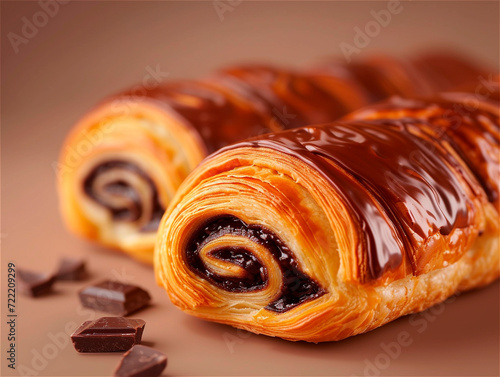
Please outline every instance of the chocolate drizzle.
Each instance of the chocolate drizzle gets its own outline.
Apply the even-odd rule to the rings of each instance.
[[[213,78],[215,85],[226,88],[233,92],[243,100],[248,101],[252,106],[256,106],[256,110],[271,118],[271,129],[275,131],[295,128],[311,124],[332,121],[350,110],[344,106],[341,101],[316,83],[317,78],[307,74],[264,66],[250,65],[221,71]]]
[[[242,140],[271,132],[331,121],[362,105],[396,94],[409,96],[429,94],[430,89],[446,89],[459,83],[461,75],[471,75],[475,68],[452,58],[445,60],[436,59],[437,73],[458,64],[462,67],[457,74],[453,74],[442,86],[434,85],[434,73],[428,73],[434,64],[432,60],[422,68],[426,59],[417,60],[421,63],[384,58],[350,64],[336,63],[318,70],[322,75],[315,75],[313,71],[307,72],[295,71],[260,65],[250,65],[226,69],[204,80],[168,82],[151,89],[144,89],[143,98],[172,116],[173,120],[188,127],[204,147],[202,153],[210,154],[228,145]],[[127,222],[137,221],[141,216],[143,206],[137,192],[126,182],[118,179],[106,187],[107,192],[113,192],[119,197],[127,198],[131,205],[118,207],[100,200],[93,188],[93,181],[97,175],[114,168],[127,169],[149,181],[153,195],[153,212],[150,220],[141,230],[149,232],[156,230],[164,210],[158,199],[158,193],[152,180],[138,167],[123,161],[109,161],[97,167],[84,181],[84,188],[87,195],[110,210],[113,220]],[[483,176],[478,175],[491,200],[498,200],[498,186],[490,180],[481,180]],[[379,254],[381,261],[374,263],[374,275],[380,274],[379,267],[391,260],[390,265],[398,263],[392,251],[386,255]],[[351,176],[337,179],[347,179],[353,195],[363,195],[363,182],[354,182]],[[137,93],[133,90],[120,94],[120,100],[129,97],[133,101],[137,101]],[[399,241],[384,246],[387,250],[398,250],[405,245]],[[336,78],[353,90],[348,97],[338,84]],[[396,226],[389,226],[384,229],[388,235],[399,232]],[[476,152],[488,157],[480,147]],[[379,215],[383,217],[391,216],[390,212]],[[328,76],[335,82],[328,85]],[[362,223],[366,226],[371,220]]]
[[[86,178],[83,184],[84,190],[87,195],[106,209],[111,213],[113,220],[120,222],[131,222],[139,220],[143,211],[143,205],[137,192],[130,184],[123,180],[119,179],[111,183],[107,184],[104,188],[108,193],[112,193],[118,197],[123,197],[128,199],[129,205],[125,206],[113,206],[101,199],[95,190],[94,183],[98,176],[114,169],[127,170],[139,176],[148,183],[152,194],[152,212],[149,221],[140,230],[144,232],[153,232],[157,230],[159,223],[164,212],[164,207],[159,203],[158,193],[155,184],[147,174],[135,164],[131,162],[120,160],[113,160],[101,164],[94,168]]]
[[[486,144],[498,146],[498,137],[495,141],[494,135],[486,129],[485,124],[487,122],[492,125],[498,124],[498,119],[494,120],[487,116],[482,114],[483,122],[479,121],[480,115],[475,111],[469,113],[467,117],[462,117],[463,124],[453,124],[454,119],[447,119],[448,124],[439,135],[448,142],[458,154],[462,160],[466,163],[486,194],[490,202],[494,202],[498,200],[498,172],[494,172],[492,169],[488,170],[488,166],[493,166],[492,161],[492,157],[490,154],[491,148],[486,148]],[[446,117],[440,115],[429,118],[429,122],[442,122]],[[456,114],[452,117],[456,119]],[[451,111],[451,105],[449,110]]]
[[[448,144],[451,148],[465,163],[481,187],[490,202],[497,202],[499,198],[498,194],[499,188],[499,170],[491,167],[497,166],[499,161],[498,150],[500,143],[500,128],[498,102],[490,101],[471,94],[463,93],[455,93],[451,94],[444,94],[432,100],[411,100],[395,97],[386,102],[371,106],[349,115],[349,119],[371,119],[404,117],[423,120],[425,122],[409,130],[420,138],[425,133],[432,138],[441,140],[440,144]],[[479,196],[483,194],[471,185],[472,190]]]
[[[322,296],[326,291],[315,281],[302,272],[292,252],[279,237],[269,230],[254,224],[247,224],[236,217],[228,215],[214,218],[194,232],[185,249],[185,258],[189,268],[208,281],[221,288],[233,292],[249,292],[263,289],[267,286],[268,272],[259,260],[250,251],[240,247],[229,246],[215,249],[210,251],[211,256],[223,261],[229,262],[244,268],[245,276],[236,277],[220,276],[209,269],[202,260],[200,256],[200,251],[208,242],[228,234],[246,237],[250,240],[263,246],[268,250],[279,265],[282,272],[283,281],[280,296],[267,305],[266,309],[277,312],[285,312],[302,303]]]
[[[347,113],[350,109],[316,83],[316,79],[308,75],[262,66],[247,66],[223,70],[204,80],[171,82],[147,91],[147,97],[172,110],[199,133],[208,153],[212,153],[226,145],[259,135],[281,130],[295,128],[310,124],[331,121]]]
[[[385,271],[398,268],[407,254],[416,274],[416,262],[414,257],[429,238],[436,234],[446,235],[456,228],[464,228],[471,224],[473,214],[472,205],[458,176],[466,174],[455,159],[440,146],[439,140],[415,137],[408,130],[415,122],[408,119],[404,121],[384,120],[344,123],[334,123],[323,126],[302,128],[264,136],[230,146],[220,151],[244,147],[269,148],[288,154],[303,161],[323,175],[342,197],[342,202],[347,204],[359,227],[360,244],[356,246],[356,250],[366,250],[368,263],[367,272],[371,279],[382,277]]]
[[[231,143],[247,138],[272,131],[269,127],[269,117],[261,112],[255,110],[254,105],[237,100],[235,94],[221,88],[208,80],[203,81],[184,81],[168,83],[147,92],[148,97],[157,101],[160,105],[172,110],[189,126],[194,128],[199,134],[205,146],[207,154],[211,153]]]

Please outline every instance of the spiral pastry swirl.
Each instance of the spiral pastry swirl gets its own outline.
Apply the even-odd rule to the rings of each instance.
[[[283,312],[305,301],[319,297],[324,294],[324,290],[314,281],[301,271],[293,254],[284,243],[272,232],[259,226],[249,225],[234,216],[225,216],[213,219],[193,236],[186,248],[185,256],[188,266],[199,275],[203,276],[207,280],[227,291],[236,292],[242,292],[261,291],[265,289],[275,290],[281,286],[281,295],[266,305],[266,309],[278,312]],[[281,275],[281,279],[270,280],[270,277],[277,277]],[[251,250],[258,251],[255,255]]]
[[[499,261],[498,188],[492,180],[499,172],[500,116],[498,104],[481,98],[473,108],[466,107],[470,95],[456,93],[429,100],[408,100],[394,99],[347,116],[345,121],[295,129],[264,135],[226,147],[206,159],[182,184],[161,222],[155,252],[155,269],[158,283],[164,287],[173,303],[188,313],[206,319],[285,339],[317,342],[341,339],[373,329],[403,315],[425,309],[460,291],[490,283],[500,275]]]
[[[436,90],[463,83],[462,79],[439,86],[414,62],[380,57],[351,65],[332,63],[306,71],[296,71],[268,66],[251,65],[235,67],[222,70],[203,80],[170,82],[151,88],[142,88],[140,96],[133,90],[108,98],[80,121],[67,138],[60,157],[59,188],[61,208],[66,224],[75,233],[103,244],[126,252],[145,263],[151,263],[158,222],[182,181],[206,156],[230,144],[259,135],[333,120],[371,102],[392,94],[408,96],[429,94]],[[479,70],[471,67],[471,73]]]

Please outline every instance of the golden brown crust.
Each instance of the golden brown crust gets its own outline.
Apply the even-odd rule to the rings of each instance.
[[[192,315],[284,339],[316,342],[338,340],[373,329],[403,315],[425,309],[460,291],[488,284],[500,275],[498,209],[478,177],[487,178],[491,171],[499,171],[498,160],[488,159],[475,166],[477,159],[461,149],[460,130],[450,127],[445,137],[437,131],[444,125],[436,114],[451,104],[460,104],[460,98],[447,99],[425,102],[427,111],[412,112],[411,106],[390,102],[350,117],[360,120],[310,127],[263,136],[225,148],[202,163],[182,184],[160,226],[155,253],[155,269],[158,283],[164,287],[173,303]],[[483,131],[475,133],[479,144],[496,137],[488,131],[499,127],[498,108],[480,105],[476,111],[477,118],[495,127],[486,128],[472,122],[466,125]],[[498,143],[491,143],[498,156]]]
[[[143,203],[153,205],[153,196],[164,209],[184,178],[204,158],[203,145],[197,134],[175,118],[161,109],[154,102],[146,101],[140,104],[136,101],[128,105],[124,105],[128,109],[126,115],[116,111],[116,102],[110,101],[103,104],[80,121],[66,140],[61,153],[58,178],[61,210],[69,228],[76,233],[111,247],[127,251],[140,260],[151,264],[151,244],[154,243],[155,233],[137,231],[149,221],[146,211],[141,211],[140,217],[132,222],[115,222],[108,209],[89,196],[86,190],[85,182],[91,172],[103,164],[115,161],[127,161],[134,165],[142,174],[118,170],[119,181],[126,181],[129,186],[133,188]],[[111,171],[102,176],[104,182],[95,184],[95,188],[105,196],[107,176],[112,182],[116,179]],[[131,205],[128,201],[115,203],[117,208],[126,208]]]
[[[334,120],[348,112],[391,94],[398,94],[407,96],[428,94],[438,88],[427,75],[411,62],[384,57],[371,59],[351,65],[339,63],[306,72],[301,72],[268,66],[248,65],[223,70],[203,80],[171,82],[146,90],[139,96],[133,91],[120,94],[105,101],[77,124],[66,140],[59,161],[59,187],[61,208],[66,223],[71,230],[78,234],[114,248],[122,250],[145,262],[151,263],[156,229],[162,214],[180,184],[191,170],[207,155],[231,143],[265,133]]]

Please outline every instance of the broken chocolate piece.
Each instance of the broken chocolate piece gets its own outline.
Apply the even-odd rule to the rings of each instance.
[[[125,284],[118,282],[108,280],[85,288],[79,292],[79,295],[82,305],[93,309],[124,316],[136,311],[144,307],[149,303],[151,298],[148,292],[137,286]]]
[[[51,292],[55,277],[52,275],[22,269],[18,269],[17,274],[17,279],[19,291],[28,296],[37,297]]]
[[[123,355],[123,357],[114,373],[114,377],[129,377],[152,376],[160,376],[167,364],[167,358],[165,354],[150,347],[140,345],[136,345]]]
[[[129,350],[133,346],[140,343],[145,324],[145,321],[138,319],[131,319],[120,317],[103,317],[93,321],[85,321],[71,336],[75,349],[79,352],[113,352]]]
[[[84,280],[87,276],[85,265],[85,261],[80,259],[68,258],[62,258],[60,262],[58,270],[56,273],[56,280],[68,280],[75,281]]]

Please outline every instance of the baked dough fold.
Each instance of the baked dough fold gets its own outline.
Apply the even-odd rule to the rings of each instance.
[[[392,94],[407,96],[424,95],[464,83],[464,76],[444,83],[434,79],[435,75],[419,63],[422,59],[412,62],[384,57],[371,59],[350,65],[332,62],[308,71],[296,71],[262,65],[239,66],[222,70],[203,80],[170,82],[154,87],[131,90],[105,100],[78,122],[66,140],[59,161],[59,192],[61,209],[66,225],[74,232],[84,237],[126,252],[144,262],[151,263],[156,232],[160,218],[182,181],[207,155],[229,144],[261,134],[334,120],[356,109]],[[430,66],[441,67],[443,63],[426,58]],[[470,74],[480,69],[470,66]],[[461,59],[452,59],[456,66]]]
[[[338,340],[373,329],[406,314],[423,310],[458,292],[490,283],[499,276],[499,223],[498,200],[499,112],[498,103],[476,97],[475,106],[470,106],[470,95],[454,93],[431,100],[394,100],[348,115],[344,121],[268,134],[226,147],[206,159],[181,185],[160,225],[155,252],[155,270],[158,283],[164,287],[173,303],[186,312],[201,318],[284,339],[317,342]]]

